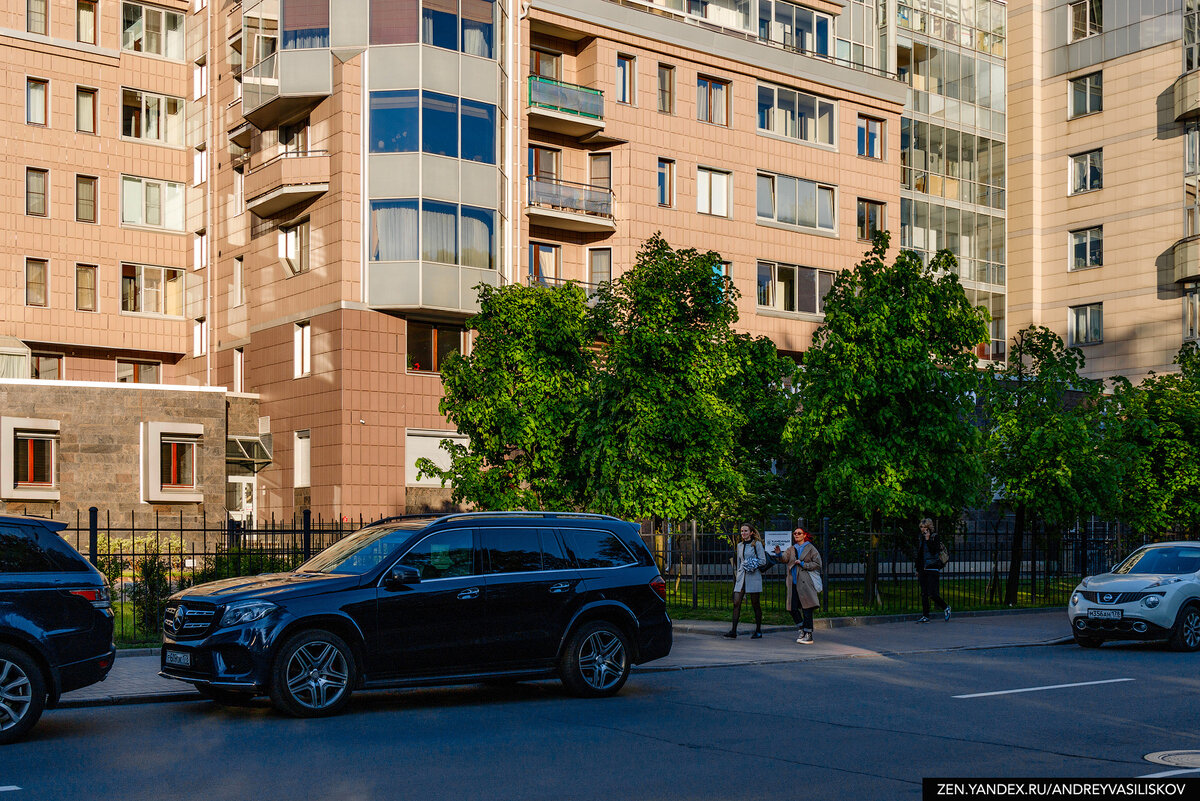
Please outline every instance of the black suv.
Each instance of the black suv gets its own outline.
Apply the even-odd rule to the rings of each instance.
[[[66,523],[35,518],[0,515],[0,744],[14,742],[30,730],[47,707],[54,708],[61,694],[104,680],[114,664],[113,619],[108,588],[102,575],[58,534]]]
[[[442,517],[391,518],[366,527],[329,548],[290,573],[223,580],[189,588],[172,596],[165,611],[161,675],[194,684],[203,695],[223,703],[235,703],[265,692],[280,711],[299,716],[329,715],[345,707],[352,690],[560,677],[567,689],[583,697],[614,695],[626,681],[632,664],[658,659],[671,652],[672,630],[665,606],[665,584],[635,525],[602,514],[522,513],[461,513]]]

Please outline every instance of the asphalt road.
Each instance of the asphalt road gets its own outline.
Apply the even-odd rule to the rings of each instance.
[[[44,799],[228,799],[239,801],[326,799],[612,799],[919,798],[921,777],[1131,777],[1165,770],[1142,759],[1150,751],[1200,748],[1196,700],[1200,695],[1200,655],[1177,654],[1156,646],[1116,646],[1090,652],[1070,645],[710,668],[635,675],[617,698],[595,701],[568,698],[555,683],[359,694],[346,715],[314,722],[282,718],[262,700],[247,708],[222,708],[205,701],[49,711],[28,741],[0,750],[0,801]],[[953,697],[1097,680],[1109,683],[967,698]]]

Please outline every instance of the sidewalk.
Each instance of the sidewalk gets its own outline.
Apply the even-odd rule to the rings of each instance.
[[[849,618],[818,620],[812,645],[797,644],[793,627],[765,627],[763,639],[750,640],[753,624],[742,624],[737,640],[728,640],[718,636],[728,630],[728,624],[714,621],[675,621],[673,651],[668,657],[634,668],[634,672],[652,672],[720,667],[737,665],[888,656],[952,650],[970,650],[1058,644],[1072,640],[1064,611],[1058,610],[956,616],[949,624],[938,618],[927,624],[915,625],[909,615],[892,618]],[[62,708],[193,700],[201,698],[188,684],[158,677],[159,657],[156,651],[119,652],[107,681],[63,695],[60,704]]]

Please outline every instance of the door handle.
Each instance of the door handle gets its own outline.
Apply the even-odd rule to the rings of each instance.
[[[479,588],[470,588],[462,591],[457,594],[457,598],[461,600],[468,600],[475,599],[479,594]]]
[[[573,585],[568,582],[561,582],[551,586],[549,589],[549,593],[561,593],[569,591]]]

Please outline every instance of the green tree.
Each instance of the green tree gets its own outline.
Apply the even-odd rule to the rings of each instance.
[[[981,474],[973,393],[979,385],[974,348],[988,338],[986,312],[970,303],[953,271],[953,256],[942,250],[927,268],[913,252],[901,251],[891,265],[886,262],[889,234],[880,232],[862,263],[839,274],[825,299],[825,321],[805,355],[798,382],[800,409],[788,422],[784,437],[794,460],[812,480],[813,512],[869,524],[872,532],[881,532],[884,519],[910,521],[922,515],[955,516],[979,491]],[[875,598],[875,560],[880,538],[871,536],[865,590],[868,604]]]
[[[630,519],[682,519],[713,516],[749,505],[755,483],[763,484],[771,422],[750,417],[761,412],[766,417],[787,403],[783,380],[792,369],[769,340],[735,334],[738,294],[729,279],[721,274],[719,253],[672,249],[658,233],[641,247],[635,265],[614,281],[601,287],[593,313],[594,333],[602,348],[589,411],[580,430],[589,508]]]
[[[1001,505],[1014,513],[1015,518],[1005,603],[1016,604],[1026,528],[1041,520],[1048,530],[1062,530],[1077,519],[1105,510],[1106,499],[1115,495],[1118,477],[1116,463],[1110,457],[1103,423],[1106,409],[1102,382],[1079,376],[1086,362],[1081,349],[1066,347],[1061,338],[1046,327],[1031,326],[1015,334],[1006,364],[991,367],[983,396],[983,412],[986,437],[984,449],[985,465]]]
[[[1180,372],[1150,376],[1137,387],[1122,379],[1114,392],[1116,433],[1125,470],[1120,512],[1121,518],[1137,532],[1154,535],[1172,531],[1190,529],[1192,536],[1200,535],[1200,350],[1195,343],[1186,343],[1173,361],[1180,366]]]
[[[468,442],[465,446],[446,439],[441,444],[450,454],[450,466],[442,471],[429,459],[417,460],[422,475],[434,476],[452,485],[454,502],[468,502],[482,509],[576,509],[583,489],[578,430],[588,405],[595,366],[588,323],[587,295],[578,285],[570,284],[557,288],[519,286],[480,287],[481,311],[467,324],[476,334],[470,355],[455,354],[446,360],[441,373],[445,394],[438,407]]]

